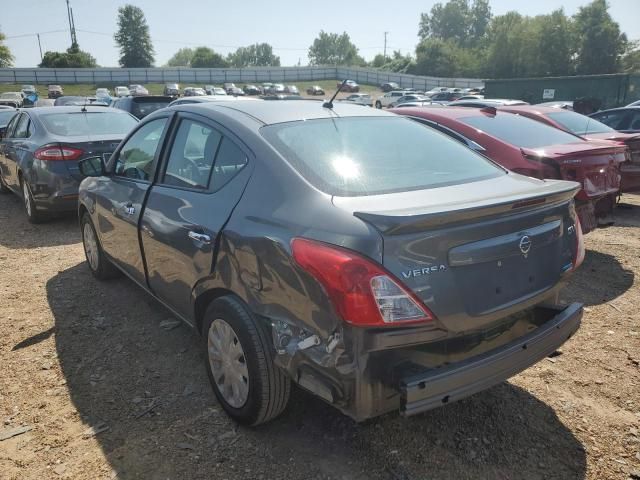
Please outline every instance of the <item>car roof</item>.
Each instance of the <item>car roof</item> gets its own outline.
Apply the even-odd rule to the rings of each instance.
[[[567,111],[560,109],[546,106],[534,105],[505,105],[497,107],[498,110],[502,110],[514,112],[527,112],[535,114],[542,115],[557,113]]]
[[[278,102],[260,101],[222,102],[208,102],[193,104],[179,105],[171,108],[183,110],[206,115],[208,109],[216,110],[229,109],[242,113],[266,125],[304,120],[344,117],[366,117],[393,116],[393,114],[377,109],[364,108],[359,105],[353,105],[348,102],[334,103],[333,109],[324,108],[322,102],[310,100],[283,100]]]
[[[445,108],[433,108],[426,106],[425,107],[403,108],[402,111],[406,116],[406,112],[419,114],[420,113],[428,113],[432,116],[452,120],[459,120],[460,118],[477,117],[487,115],[484,109],[479,109],[464,107],[448,106]],[[501,115],[514,115],[512,113],[501,111],[497,111]]]
[[[592,115],[595,114],[599,114],[605,112],[619,111],[634,110],[640,110],[640,105],[636,106],[631,106],[621,107],[603,110],[598,111],[593,113]]]

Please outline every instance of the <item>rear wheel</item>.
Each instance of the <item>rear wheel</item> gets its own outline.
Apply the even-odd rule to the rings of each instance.
[[[258,323],[250,312],[238,298],[231,296],[224,296],[214,301],[207,309],[202,329],[207,371],[214,393],[227,414],[240,423],[254,425],[264,423],[278,416],[286,407],[290,393],[290,380],[274,363],[274,352],[264,327]]]
[[[120,274],[119,270],[114,266],[104,253],[99,242],[96,232],[89,214],[85,213],[82,218],[81,223],[81,230],[84,250],[87,263],[92,274],[97,278],[101,280],[105,280],[116,277]]]
[[[21,187],[25,212],[30,223],[34,223],[34,224],[43,222],[47,218],[46,215],[36,209],[35,203],[29,187],[28,182],[21,178]]]

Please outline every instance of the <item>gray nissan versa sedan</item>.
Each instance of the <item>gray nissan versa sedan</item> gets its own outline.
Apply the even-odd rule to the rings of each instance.
[[[134,117],[123,111],[98,107],[69,106],[65,107],[36,107],[23,110],[15,115],[6,127],[0,129],[0,192],[12,191],[23,198],[25,211],[30,222],[35,223],[46,220],[51,214],[77,211],[78,187],[83,177],[78,169],[78,161],[84,158],[112,153],[124,137],[138,123]]]
[[[200,333],[212,388],[226,412],[240,422],[255,425],[276,417],[286,406],[292,381],[360,421],[395,409],[409,416],[457,400],[501,382],[552,353],[578,329],[582,313],[581,304],[557,305],[558,288],[584,258],[583,239],[572,201],[579,184],[557,180],[543,181],[511,173],[438,131],[386,112],[338,102],[334,107],[311,101],[254,102],[182,104],[152,113],[121,143],[106,165],[100,156],[84,160],[79,167],[87,177],[80,186],[79,214],[88,267],[100,280],[122,271]]]

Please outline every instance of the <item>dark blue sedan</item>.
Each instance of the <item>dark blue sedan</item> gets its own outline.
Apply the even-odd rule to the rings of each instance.
[[[73,106],[69,107],[37,107],[17,112],[5,128],[0,128],[0,192],[15,192],[24,199],[25,211],[30,221],[36,223],[47,219],[52,213],[77,211],[78,185],[83,178],[78,169],[78,162],[84,158],[99,155],[109,155],[138,121],[135,117],[121,110],[98,107]]]

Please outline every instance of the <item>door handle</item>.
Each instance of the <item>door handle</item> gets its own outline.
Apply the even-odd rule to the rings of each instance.
[[[123,209],[127,215],[132,215],[135,213],[135,209],[131,203],[129,203],[125,205],[124,204]]]
[[[193,240],[200,242],[204,244],[210,244],[211,242],[211,237],[208,235],[201,233],[200,233],[193,231],[189,231],[188,233],[188,237]]]

